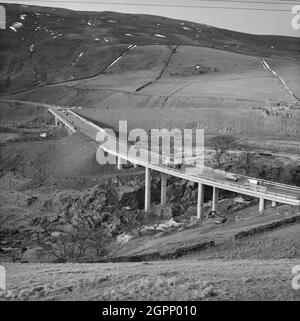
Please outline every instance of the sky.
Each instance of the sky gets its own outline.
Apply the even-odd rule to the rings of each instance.
[[[158,15],[173,18],[192,21],[206,24],[222,28],[256,34],[263,34],[286,35],[300,37],[300,29],[296,30],[292,28],[291,21],[295,14],[292,13],[292,7],[297,4],[300,5],[300,1],[278,0],[230,0],[216,1],[210,0],[206,1],[202,0],[128,0],[89,0],[85,1],[75,0],[58,0],[56,3],[54,0],[44,1],[37,0],[29,1],[18,1],[0,0],[3,3],[17,3],[56,7],[61,7],[75,10],[90,11],[113,11],[129,13],[138,13]],[[206,5],[215,8],[205,8]],[[261,10],[249,10],[249,8],[256,9]],[[285,10],[283,11],[273,11],[275,10]],[[244,8],[242,9],[233,9],[235,8]]]

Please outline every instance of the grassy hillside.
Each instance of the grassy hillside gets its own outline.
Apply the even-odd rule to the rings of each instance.
[[[26,265],[14,264],[6,264],[7,276],[8,298],[19,300],[149,300],[157,301],[164,300],[193,300],[197,301],[226,300],[291,300],[300,301],[299,291],[293,290],[291,286],[291,280],[293,276],[291,272],[293,266],[299,264],[299,260],[246,260],[242,261],[236,260],[231,261],[217,260],[206,261],[190,260],[183,261],[170,261],[146,263],[92,264],[30,264]]]
[[[0,87],[3,95],[15,93],[14,98],[83,107],[82,115],[115,127],[120,119],[128,120],[131,127],[154,128],[160,127],[203,128],[208,135],[225,134],[242,137],[250,136],[268,139],[273,136],[275,146],[278,139],[298,140],[299,132],[300,63],[299,38],[290,37],[249,35],[191,22],[147,15],[124,14],[113,12],[80,12],[62,9],[31,6],[7,5],[8,19],[8,29],[0,32],[1,47],[0,52]],[[263,65],[264,60],[277,76]]]
[[[0,52],[1,62],[0,66],[1,92],[11,92],[31,88],[46,84],[98,75],[132,43],[139,47],[152,46],[144,63],[140,63],[144,54],[138,52],[131,58],[136,61],[127,65],[118,71],[142,69],[152,71],[158,68],[163,57],[161,50],[166,51],[166,46],[172,46],[176,45],[212,48],[224,51],[256,56],[269,57],[273,56],[299,58],[298,38],[275,36],[259,36],[240,33],[191,22],[171,19],[157,16],[126,14],[111,12],[77,12],[69,10],[32,6],[5,4],[7,15],[7,30],[1,30],[0,36],[1,48]],[[168,69],[167,74],[178,75],[187,75],[209,72],[219,67],[204,66],[196,70],[189,71],[187,66],[183,66],[177,70]],[[162,49],[152,49],[159,44]],[[187,60],[192,59],[184,54]]]

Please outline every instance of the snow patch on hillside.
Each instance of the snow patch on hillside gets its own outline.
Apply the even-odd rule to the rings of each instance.
[[[15,32],[17,32],[17,29],[24,27],[22,26],[24,25],[20,22],[16,22],[11,25],[13,26],[8,27]]]
[[[170,228],[175,227],[179,227],[183,225],[183,223],[179,223],[175,221],[172,219],[164,221],[162,221],[156,228],[152,225],[147,225],[141,229],[143,230],[141,231],[152,231],[150,230],[164,231]]]
[[[118,236],[116,242],[119,244],[124,244],[128,242],[132,237],[132,236],[126,234],[122,234]]]
[[[72,65],[74,65],[80,60],[83,55],[84,52],[81,52],[77,57],[77,58],[73,63],[72,61]]]

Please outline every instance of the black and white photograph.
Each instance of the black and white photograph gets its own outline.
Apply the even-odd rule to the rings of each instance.
[[[94,301],[91,308],[97,317],[131,319],[154,317],[199,318],[207,301],[259,301],[300,301],[300,2],[284,0],[57,0],[5,1],[0,2],[0,315],[4,305],[27,301]],[[80,305],[68,306],[75,316]],[[19,310],[10,306],[11,314]]]

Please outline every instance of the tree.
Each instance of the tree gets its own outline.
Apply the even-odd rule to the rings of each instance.
[[[241,153],[238,158],[238,163],[237,163],[242,170],[244,171],[246,175],[249,175],[252,167],[253,166],[253,162],[252,160],[253,156],[251,151],[252,150],[248,149],[247,150]]]
[[[141,211],[137,216],[136,218],[138,234],[141,236],[142,235],[142,231],[145,226],[151,226],[156,230],[161,223],[163,221],[171,218],[172,216],[172,211],[170,207],[168,206],[164,206],[158,205],[153,207],[150,211],[144,212],[146,211]]]
[[[104,254],[105,237],[102,229],[96,228],[98,229],[94,229],[90,232],[89,241],[90,247],[94,249],[95,251],[96,256],[98,257]]]
[[[54,240],[51,242],[47,242],[41,241],[41,245],[44,250],[48,255],[56,258],[60,262],[68,262],[68,261],[84,257],[86,252],[90,245],[89,240],[90,231],[81,227],[72,231],[64,232]]]
[[[151,212],[152,214],[152,225],[154,228],[155,231],[164,219],[165,220],[172,218],[172,211],[170,207],[165,205],[156,205]],[[150,218],[151,220],[151,217]]]

